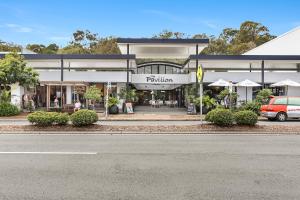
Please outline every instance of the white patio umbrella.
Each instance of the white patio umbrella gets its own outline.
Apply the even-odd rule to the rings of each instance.
[[[240,87],[245,87],[246,91],[246,104],[247,102],[247,88],[250,87],[256,87],[261,86],[261,85],[257,83],[247,79],[246,80],[236,83],[235,86]]]
[[[231,83],[222,79],[221,79],[217,80],[217,81],[212,83],[207,86],[209,86],[222,87],[220,86],[228,87],[232,84]]]
[[[286,96],[288,93],[288,88],[289,86],[296,87],[300,87],[300,83],[293,81],[289,79],[287,79],[273,84],[271,84],[271,87],[286,87]]]
[[[210,84],[207,86],[214,87],[227,87],[229,88],[230,98],[230,105],[229,105],[231,109],[231,98],[232,86],[233,86],[232,82],[229,82],[222,79],[220,79],[218,80],[217,81]],[[224,102],[225,104],[225,101]]]

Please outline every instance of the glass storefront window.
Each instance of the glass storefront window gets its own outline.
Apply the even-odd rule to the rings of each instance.
[[[173,74],[173,68],[170,66],[166,66],[166,74]]]
[[[72,86],[72,101],[73,105],[76,101],[80,101],[83,106],[85,103],[84,94],[86,91],[86,86]]]
[[[152,65],[152,74],[158,74],[159,73],[158,66],[159,65]]]
[[[165,65],[159,65],[159,74],[165,74],[166,73],[165,69]]]
[[[55,85],[51,85],[50,88],[50,107],[55,107],[55,103],[54,102],[57,97],[58,101],[58,105],[60,109],[62,106],[62,105],[66,104],[66,86]]]
[[[144,67],[140,67],[137,69],[137,73],[140,74],[144,74],[145,73],[144,69],[146,69]]]
[[[140,74],[180,74],[182,72],[180,67],[172,66],[174,65],[162,64],[159,65],[155,64],[148,64],[150,65],[145,65],[137,68],[137,73]]]
[[[145,74],[151,74],[151,66],[145,66]]]

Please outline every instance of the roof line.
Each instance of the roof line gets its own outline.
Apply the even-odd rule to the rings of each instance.
[[[150,38],[117,38],[117,43],[153,43],[170,44],[207,44],[209,43],[209,39],[168,39]]]
[[[130,55],[124,54],[20,54],[26,59],[134,59],[137,57],[133,54],[128,54]],[[0,54],[0,58],[2,58],[7,54]]]
[[[300,55],[190,55],[189,59],[193,60],[198,58],[200,61],[200,59],[205,60],[205,59],[218,60],[300,60]]]
[[[247,55],[247,53],[249,53],[257,49],[259,49],[265,46],[269,45],[274,42],[277,41],[277,40],[282,38],[287,35],[296,31],[300,29],[300,26],[299,26],[297,27],[296,27],[291,30],[280,35],[273,39],[258,46],[244,53],[243,55]]]
[[[202,60],[254,60],[258,61],[267,60],[300,60],[300,55],[203,55],[199,54],[201,55],[190,55],[183,65],[185,65],[191,60],[197,60],[195,59]]]

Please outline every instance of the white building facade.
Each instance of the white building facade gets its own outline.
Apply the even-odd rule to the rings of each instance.
[[[205,72],[203,83],[206,90],[208,84],[221,78],[234,83],[248,79],[267,87],[271,84],[286,79],[290,79],[294,81],[300,81],[300,29],[298,28],[256,48],[242,55],[231,56],[223,55],[201,55],[201,51],[210,43],[207,39],[143,39],[121,38],[117,41],[121,51],[120,55],[65,55],[23,54],[28,66],[32,67],[40,73],[40,85],[35,88],[21,89],[16,86],[12,87],[13,102],[22,102],[24,95],[35,95],[35,100],[38,107],[52,108],[54,98],[59,98],[61,107],[72,104],[76,100],[85,101],[83,95],[87,88],[92,85],[96,85],[102,92],[102,96],[106,96],[106,86],[108,82],[112,83],[111,92],[117,94],[123,88],[129,87],[134,88],[138,91],[140,104],[148,104],[152,91],[159,91],[165,100],[176,100],[180,106],[184,106],[184,86],[197,83],[196,72],[197,66],[202,65]],[[245,99],[245,93],[244,88],[236,88],[241,101]],[[289,95],[300,96],[300,89],[294,88],[289,89]],[[247,95],[250,100],[253,94],[261,88],[252,88],[247,91]],[[285,88],[276,88],[278,95],[283,94]],[[99,106],[103,106],[103,101]]]

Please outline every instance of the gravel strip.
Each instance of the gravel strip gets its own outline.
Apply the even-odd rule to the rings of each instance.
[[[185,125],[177,126],[179,125],[159,126],[121,126],[99,125],[93,125],[86,127],[75,127],[71,125],[61,126],[57,126],[41,127],[30,125],[0,125],[0,133],[38,133],[43,132],[51,133],[49,132],[58,133],[68,133],[72,134],[81,133],[123,133],[121,134],[130,133],[147,133],[151,134],[156,133],[239,133],[252,133],[275,134],[281,133],[296,134],[300,134],[300,126],[293,126],[271,125],[258,125],[253,127],[247,126],[220,127],[210,124],[205,124],[201,125]]]

